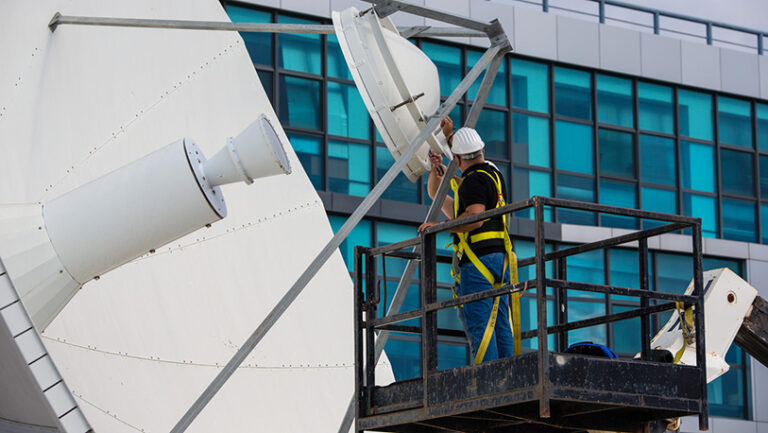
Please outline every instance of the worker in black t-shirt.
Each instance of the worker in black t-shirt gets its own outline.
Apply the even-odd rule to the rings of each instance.
[[[510,270],[513,282],[517,282],[516,264],[503,215],[481,221],[456,227],[450,230],[454,235],[454,277],[457,281],[458,295],[462,296],[483,291],[509,283]],[[458,218],[480,213],[504,205],[506,193],[505,180],[495,165],[484,160],[484,142],[473,128],[460,128],[452,134],[453,126],[451,119],[446,117],[441,124],[463,176],[451,180],[455,198],[446,197],[442,209],[443,213],[450,218]],[[508,296],[500,296],[466,304],[459,308],[459,316],[465,327],[475,364],[519,353],[519,338],[515,342],[512,329],[512,312],[509,307]],[[440,155],[431,155],[432,168],[428,179],[428,193],[433,200],[446,169]],[[423,223],[419,228],[420,232],[438,223]],[[519,324],[519,308],[515,308],[515,322]],[[519,307],[519,298],[512,298]]]

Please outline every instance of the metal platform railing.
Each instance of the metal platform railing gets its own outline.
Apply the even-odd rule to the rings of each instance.
[[[698,413],[700,429],[708,428],[707,384],[706,379],[701,223],[699,218],[666,214],[537,196],[469,217],[449,221],[429,228],[419,237],[375,248],[355,247],[354,262],[355,297],[356,411],[359,429],[377,429],[370,427],[382,424],[360,423],[368,417],[382,423],[382,399],[376,397],[375,352],[377,333],[383,331],[409,332],[420,335],[421,359],[420,396],[393,405],[387,411],[420,407],[418,414],[412,413],[407,417],[392,416],[391,420],[402,425],[403,419],[416,419],[421,416],[436,418],[430,411],[430,399],[443,391],[429,388],[439,382],[433,377],[438,374],[437,337],[447,332],[438,329],[437,315],[439,311],[474,301],[536,288],[536,328],[522,332],[522,339],[535,338],[537,343],[535,399],[538,403],[538,418],[543,419],[553,417],[549,402],[553,395],[550,367],[551,350],[548,345],[548,335],[556,335],[557,351],[562,352],[568,345],[568,331],[640,317],[641,351],[639,361],[628,360],[636,365],[651,361],[650,332],[650,315],[676,309],[676,302],[695,307],[696,372],[693,376],[697,395],[690,413]],[[535,256],[517,260],[519,268],[535,265],[535,277],[515,284],[443,301],[437,301],[437,263],[450,263],[450,257],[437,255],[436,235],[455,227],[530,208],[534,210]],[[562,249],[554,252],[545,253],[544,212],[547,207],[568,209],[659,221],[666,224],[652,228]],[[675,232],[690,228],[693,257],[694,291],[689,295],[649,290],[648,239],[666,233]],[[638,270],[640,277],[640,289],[572,281],[568,281],[566,273],[568,259],[581,253],[621,246],[627,247],[629,242],[639,250]],[[420,308],[389,315],[379,314],[380,302],[379,277],[377,269],[379,258],[400,258],[419,262]],[[568,291],[583,291],[640,298],[639,306],[631,310],[568,323]],[[556,315],[555,325],[547,326],[547,291],[538,288],[553,288]],[[484,409],[467,400],[460,405],[463,411]],[[546,262],[553,262],[556,279],[545,276]],[[420,326],[406,326],[398,323],[412,319],[420,319]],[[438,412],[444,416],[450,415],[444,405]],[[413,394],[415,388],[410,387],[408,393]]]

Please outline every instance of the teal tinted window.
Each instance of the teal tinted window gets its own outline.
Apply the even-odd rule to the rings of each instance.
[[[554,67],[554,74],[555,96],[555,112],[559,115],[590,120],[592,119],[592,106],[590,73],[583,71],[576,70],[559,67]]]
[[[604,284],[604,261],[603,250],[589,251],[591,252],[582,253],[568,257],[567,262],[567,272],[568,280],[587,283],[600,284]],[[605,294],[584,291],[568,290],[568,295],[569,299],[574,297],[583,298],[591,298],[604,299]],[[569,321],[574,321],[570,316],[570,301],[569,304]]]
[[[747,202],[722,198],[723,238],[732,240],[748,242],[755,242],[756,238],[755,209],[755,204],[752,202]]]
[[[479,117],[475,128],[485,143],[485,152],[487,158],[496,158],[507,159],[509,154],[508,146],[506,120],[506,112],[484,109]]]
[[[369,145],[332,140],[328,141],[328,165],[329,191],[359,196],[365,196],[370,190],[370,174],[371,146]]]
[[[321,35],[317,34],[296,34],[282,33],[277,35],[278,41],[278,64],[283,68],[315,74],[322,74],[321,65],[322,44]],[[278,15],[277,22],[288,24],[317,24],[317,21],[310,20],[282,15]]]
[[[748,390],[744,388],[747,381],[747,370],[745,366],[748,365],[749,359],[737,345],[733,344],[730,348],[726,355],[726,360],[731,367],[728,372],[708,385],[708,398],[710,406],[710,415],[715,416],[737,418],[747,418],[748,414],[748,402],[746,397]]]
[[[335,34],[329,34],[327,37],[327,45],[328,49],[327,60],[327,72],[328,76],[338,78],[352,80],[352,77],[342,52],[337,38]]]
[[[545,64],[516,59],[511,59],[512,91],[512,107],[533,111],[544,112],[549,112],[549,79],[548,66]]]
[[[421,376],[421,348],[420,341],[412,335],[408,334],[392,332],[389,339],[386,344],[385,349],[387,356],[390,361],[394,376],[396,381],[401,381]]]
[[[599,136],[600,160],[600,173],[604,175],[609,175],[630,178],[635,178],[635,172],[634,154],[633,143],[633,134],[603,129],[599,129]]]
[[[768,156],[761,155],[759,156],[760,184],[760,194],[762,199],[768,199]]]
[[[520,168],[515,168],[513,172],[513,201],[525,200],[535,195],[548,197],[552,196],[551,189],[551,173]],[[533,219],[534,209],[527,209],[517,213],[516,216]],[[551,209],[547,207],[544,215],[546,221],[552,221],[552,213]]]
[[[595,202],[594,179],[562,174],[558,174],[557,178],[556,193],[557,197],[574,200],[588,202]],[[558,209],[557,214],[558,222],[565,223],[588,225],[595,225],[595,215],[591,212],[566,209]]]
[[[613,323],[614,341],[612,349],[618,354],[625,354],[632,356],[641,351],[641,323],[640,318],[634,318],[632,319],[624,320]],[[612,313],[619,313],[637,309],[637,307],[614,305],[612,308]]]
[[[663,292],[674,293],[684,293],[690,281],[693,277],[693,261],[692,256],[666,253],[655,253],[658,285],[655,290]]]
[[[260,81],[271,104],[274,106],[273,83],[273,74],[270,72],[260,70],[256,70]]]
[[[708,94],[690,91],[681,89],[678,93],[679,109],[680,135],[705,140],[713,140],[713,119],[712,96]]]
[[[382,198],[393,200],[418,203],[418,185],[409,181],[405,175],[401,172],[383,194]],[[388,149],[383,146],[376,146],[376,169],[377,181],[381,179],[395,161]]]
[[[319,130],[321,127],[321,107],[320,82],[312,80],[282,75],[280,77],[280,120],[285,126]]]
[[[761,217],[761,221],[762,243],[768,243],[768,205],[760,205]]]
[[[290,133],[287,136],[303,167],[316,190],[323,190],[323,161],[322,138]]]
[[[634,127],[634,117],[632,84],[631,80],[598,74],[596,78],[597,88],[597,94],[598,122],[607,123],[629,127]]]
[[[713,145],[681,141],[680,145],[681,157],[681,178],[683,188],[692,189],[709,192],[715,192],[716,181],[715,172],[715,153]]]
[[[519,113],[512,113],[513,125],[513,159],[517,163],[547,167],[551,167],[550,150],[550,138],[549,119],[521,114]]]
[[[640,129],[665,133],[670,134],[674,134],[674,116],[673,93],[672,88],[665,86],[641,82],[638,82],[638,96],[639,106],[638,121]]]
[[[733,151],[734,150],[721,149],[721,183],[723,193],[754,196],[753,171],[753,161],[752,153]]]
[[[677,193],[673,190],[665,190],[646,187],[641,187],[641,209],[649,211],[672,214],[678,214],[677,197]],[[662,222],[648,220],[644,220],[643,227],[645,229],[665,224]]]
[[[768,105],[760,104],[756,104],[757,122],[757,142],[759,150],[768,150]]]
[[[354,246],[371,246],[371,222],[366,220],[361,220],[342,243],[339,248],[340,251],[349,271],[354,272]],[[329,220],[334,233],[338,232],[346,221],[346,218],[338,216],[329,216]]]
[[[674,139],[642,134],[640,134],[639,139],[641,167],[640,172],[640,179],[644,182],[648,182],[672,186],[676,185],[676,161],[675,143]]]
[[[257,64],[272,65],[272,34],[268,33],[252,32],[239,32],[242,38],[253,63]],[[271,13],[242,7],[226,5],[226,11],[229,17],[232,22],[261,23],[271,23]]]
[[[610,284],[615,286],[640,289],[639,268],[639,255],[637,250],[621,249],[611,249],[609,255],[610,279]],[[629,301],[635,303],[639,302],[639,298],[629,296],[611,295],[611,300]],[[623,333],[619,333],[614,338],[615,344],[618,344],[619,340],[627,335]],[[638,327],[635,327],[633,332],[639,340],[639,318],[638,320]],[[653,277],[649,274],[649,282]],[[649,266],[649,273],[653,268]]]
[[[462,79],[461,60],[462,53],[460,48],[428,42],[423,42],[421,48],[434,63],[438,69],[441,93],[444,96],[448,96],[458,85]]]
[[[507,106],[507,84],[506,67],[507,61],[505,58],[502,62],[487,98],[486,103],[503,106]],[[467,73],[475,65],[482,55],[482,52],[467,50]],[[474,100],[479,89],[484,73],[480,78],[474,82],[467,92],[467,96],[470,101]],[[448,88],[448,91],[453,90]]]
[[[361,97],[357,89],[354,85],[349,85],[330,81],[327,83],[328,93],[327,100],[328,122],[328,133],[332,135],[337,135],[367,140],[370,139],[370,133],[369,116]]]
[[[703,196],[695,194],[683,193],[683,209],[684,215],[698,217],[702,219],[702,236],[707,237],[717,237],[718,223],[717,225],[716,202],[714,197]]]
[[[556,161],[558,169],[590,174],[594,173],[593,152],[592,127],[587,125],[578,124],[564,121],[556,121]]]
[[[719,96],[718,103],[719,139],[721,143],[724,143],[749,147],[753,147],[752,140],[752,120],[750,103],[747,101]]]
[[[568,321],[573,322],[603,316],[606,314],[606,308],[604,302],[586,302],[568,301]],[[585,328],[569,331],[568,336],[569,343],[584,342],[590,342],[607,345],[606,325],[598,325]]]
[[[605,180],[600,180],[600,203],[608,205],[629,208],[637,208],[636,199],[636,188],[635,184],[629,184]],[[635,218],[606,214],[601,214],[601,225],[605,226],[625,228],[637,228],[637,222]]]

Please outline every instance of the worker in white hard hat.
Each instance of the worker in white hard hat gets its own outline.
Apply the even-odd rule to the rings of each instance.
[[[506,227],[506,216],[498,216],[481,221],[456,227],[450,230],[454,235],[454,269],[452,273],[456,281],[458,295],[462,296],[517,282],[517,270],[516,261]],[[451,180],[454,198],[446,197],[441,210],[447,217],[453,219],[476,214],[505,205],[506,188],[504,178],[495,165],[485,160],[484,142],[473,128],[461,128],[453,132],[453,122],[447,117],[440,123],[463,176]],[[520,353],[519,332],[513,332],[512,326],[514,310],[515,323],[519,323],[519,294],[512,297],[513,309],[511,309],[508,295],[468,303],[459,308],[459,316],[464,324],[475,364]],[[431,161],[433,166],[428,179],[428,193],[433,200],[446,169],[442,162],[442,155],[431,155]],[[419,228],[420,232],[438,223],[423,223]]]

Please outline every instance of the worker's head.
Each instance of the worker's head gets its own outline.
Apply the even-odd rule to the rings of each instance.
[[[457,130],[452,137],[452,145],[451,149],[457,160],[459,168],[463,171],[467,168],[475,164],[484,162],[484,143],[475,129],[464,127]]]

